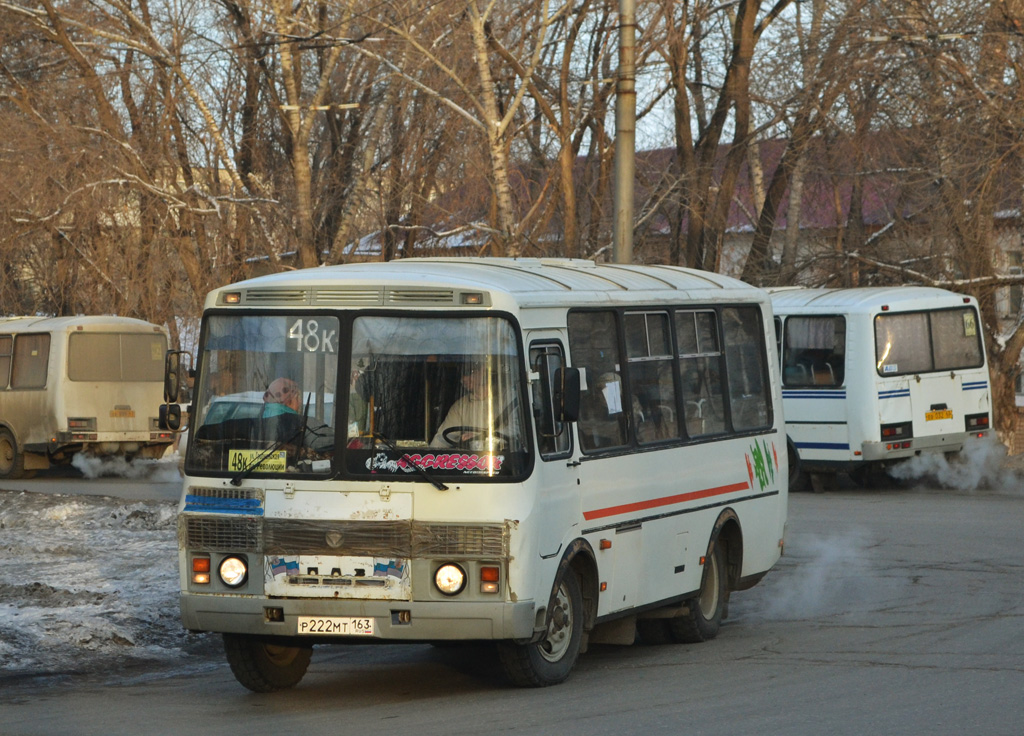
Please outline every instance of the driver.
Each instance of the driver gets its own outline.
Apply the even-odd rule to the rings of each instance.
[[[453,427],[463,427],[467,429],[458,438],[458,444],[464,443],[480,435],[481,431],[489,426],[489,408],[492,403],[489,399],[489,390],[486,372],[482,364],[472,364],[468,371],[464,373],[461,380],[464,388],[464,394],[453,403],[430,443],[430,447],[452,447],[451,443],[444,438],[445,431]]]

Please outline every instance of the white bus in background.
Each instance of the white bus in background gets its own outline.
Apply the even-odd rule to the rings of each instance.
[[[162,456],[173,441],[173,434],[158,428],[158,412],[162,399],[164,355],[168,345],[167,329],[136,319],[108,316],[47,317],[14,317],[0,320],[0,478],[21,478],[52,465],[69,464],[75,454],[154,458]]]
[[[355,264],[276,274],[216,289],[208,297],[203,317],[179,522],[182,617],[188,630],[222,633],[229,664],[240,683],[257,692],[287,688],[301,681],[315,643],[495,640],[504,672],[517,685],[541,686],[562,682],[589,641],[632,643],[637,631],[653,641],[701,641],[716,636],[731,592],[754,585],[781,555],[787,506],[785,441],[768,294],[726,277],[678,268],[600,265],[588,261],[454,258]],[[213,416],[219,396],[249,391],[267,402],[259,417],[222,420]],[[169,356],[170,402],[178,358]]]
[[[831,486],[838,472],[848,472],[860,484],[876,481],[893,464],[924,453],[958,453],[969,436],[984,437],[992,426],[990,385],[980,315],[975,298],[936,288],[905,286],[838,289],[783,288],[770,290],[776,318],[776,331],[782,363],[783,400],[790,455],[791,491],[810,480],[816,491]]]

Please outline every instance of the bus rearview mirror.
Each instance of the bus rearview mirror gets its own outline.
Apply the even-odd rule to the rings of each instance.
[[[172,351],[168,350],[165,356],[164,391],[164,402],[171,403],[177,402],[181,384],[180,377],[181,364],[179,351]]]
[[[177,404],[164,404],[159,407],[159,428],[165,430],[176,431],[181,428],[181,407]]]

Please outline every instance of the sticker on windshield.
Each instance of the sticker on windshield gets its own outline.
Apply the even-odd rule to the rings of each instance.
[[[965,336],[972,337],[976,336],[977,332],[975,317],[973,312],[965,312],[963,315],[964,332]]]
[[[366,468],[372,472],[416,472],[417,467],[423,470],[443,470],[467,473],[488,474],[500,472],[504,461],[504,455],[445,453],[437,454],[408,454],[396,459],[389,458],[386,453],[377,453],[375,457],[366,459]]]
[[[888,364],[883,366],[883,373],[894,373],[898,372],[898,364]]]
[[[239,473],[248,471],[252,469],[256,472],[286,472],[286,451],[282,450],[269,453],[264,450],[229,450],[229,471]],[[258,467],[252,468],[255,463],[258,463]]]

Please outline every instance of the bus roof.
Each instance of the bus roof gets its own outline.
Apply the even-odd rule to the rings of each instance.
[[[736,279],[714,273],[666,265],[602,264],[583,259],[441,257],[400,259],[387,262],[356,263],[276,273],[216,289],[207,298],[207,307],[218,305],[221,292],[241,291],[241,306],[277,305],[344,306],[441,306],[459,304],[458,292],[477,291],[508,295],[514,303],[526,307],[595,303],[610,304],[643,301],[679,301],[686,298],[747,299],[761,291]]]
[[[144,331],[165,332],[164,328],[139,319],[109,315],[78,315],[59,317],[25,316],[0,318],[0,334],[8,334],[26,332],[59,332],[81,328],[92,331],[109,331],[113,328],[135,332]]]
[[[909,311],[953,306],[957,304],[977,303],[973,297],[933,287],[915,286],[891,286],[887,287],[863,287],[840,289],[785,287],[768,289],[775,313],[784,313],[791,310],[810,311],[832,310],[849,313],[876,313],[885,305],[896,311]]]

